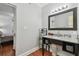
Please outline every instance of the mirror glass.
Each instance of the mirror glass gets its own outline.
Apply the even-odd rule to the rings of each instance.
[[[73,11],[66,13],[52,17],[50,19],[50,28],[73,28]]]

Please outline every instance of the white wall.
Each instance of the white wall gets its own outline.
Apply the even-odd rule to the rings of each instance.
[[[48,28],[48,16],[52,14],[51,11],[54,10],[59,7],[65,5],[64,3],[51,3],[42,8],[42,26]],[[79,31],[79,29],[78,30],[78,31],[65,30],[49,30],[48,32],[56,33],[59,32],[63,34],[65,33],[72,34],[76,35]],[[73,3],[75,4],[73,4],[72,2],[71,4],[67,4],[69,5],[69,10],[71,8],[78,7],[78,4]],[[79,18],[77,18],[77,20],[79,23]],[[77,9],[79,10],[79,8]],[[78,12],[79,15],[79,11]],[[79,28],[79,26],[76,27],[78,27]],[[78,22],[77,24],[78,25]]]
[[[16,14],[17,19],[16,17],[17,22],[17,26],[16,39],[16,55],[19,55],[26,52],[27,51],[38,46],[38,41],[39,29],[41,26],[41,10],[37,5],[33,4],[29,4],[23,3],[24,4],[20,3],[22,4],[17,3],[19,4],[15,4],[17,8],[17,16]]]

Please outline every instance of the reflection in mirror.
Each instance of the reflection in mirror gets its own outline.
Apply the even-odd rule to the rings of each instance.
[[[73,12],[72,11],[64,14],[63,14],[55,16],[50,18],[50,28],[73,28]]]

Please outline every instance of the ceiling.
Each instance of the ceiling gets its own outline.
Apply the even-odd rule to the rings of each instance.
[[[36,3],[39,7],[43,7],[47,5],[49,3]]]

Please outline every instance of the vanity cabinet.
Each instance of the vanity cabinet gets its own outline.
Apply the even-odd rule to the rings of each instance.
[[[44,55],[44,50],[45,48],[44,47],[45,45],[48,44],[48,50],[50,51],[50,46],[51,44],[57,44],[57,45],[61,45],[63,48],[62,49],[64,51],[75,55],[75,56],[78,56],[79,55],[79,43],[75,43],[75,42],[74,43],[73,42],[68,42],[69,41],[61,40],[61,39],[58,39],[53,37],[46,36],[42,37],[42,55]],[[48,42],[47,41],[48,41]],[[46,42],[47,42],[47,43]]]

